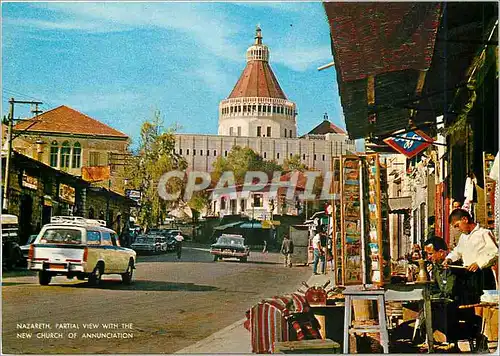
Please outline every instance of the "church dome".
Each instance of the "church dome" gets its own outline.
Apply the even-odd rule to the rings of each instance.
[[[256,28],[255,43],[247,49],[246,56],[247,60],[247,64],[239,79],[228,98],[249,97],[267,97],[272,98],[287,99],[276,78],[269,64],[269,49],[266,45],[262,43],[262,32],[259,26]]]
[[[293,138],[297,136],[296,119],[297,112],[295,103],[287,99],[276,78],[269,64],[269,58],[270,52],[268,47],[262,43],[262,31],[257,25],[254,44],[249,47],[246,52],[247,64],[228,98],[221,101],[219,105],[219,126],[218,131],[219,135],[255,137],[278,138],[282,137]]]

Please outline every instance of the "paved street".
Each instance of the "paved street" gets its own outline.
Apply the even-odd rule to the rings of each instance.
[[[185,246],[181,262],[172,254],[139,257],[134,285],[122,286],[119,276],[105,276],[100,288],[91,288],[87,282],[56,277],[49,286],[39,286],[37,276],[21,276],[5,278],[3,282],[3,353],[131,353],[135,354],[156,353],[172,353],[188,346],[243,318],[246,310],[262,298],[293,291],[310,276],[310,267],[284,268],[280,262],[280,255],[275,253],[264,254],[252,251],[248,263],[233,261],[213,262],[207,248]],[[98,324],[96,329],[84,329],[84,324]],[[23,333],[31,334],[31,339],[23,338]],[[108,324],[114,329],[105,329],[102,324]],[[77,333],[74,339],[69,338],[69,333]],[[66,328],[56,330],[57,326]]]

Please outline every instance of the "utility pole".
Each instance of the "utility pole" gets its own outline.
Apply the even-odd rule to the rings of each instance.
[[[3,202],[2,209],[7,212],[9,207],[9,178],[10,164],[12,152],[12,145],[13,137],[12,139],[13,132],[14,110],[14,104],[27,104],[36,105],[36,111],[38,111],[38,105],[43,103],[36,101],[16,101],[13,97],[9,101],[10,107],[8,129],[8,137],[7,135],[8,143],[8,149],[6,158],[5,171],[5,177],[3,195]]]

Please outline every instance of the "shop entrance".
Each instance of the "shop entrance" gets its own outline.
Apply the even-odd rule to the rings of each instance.
[[[20,201],[20,205],[19,228],[19,232],[20,242],[24,244],[28,239],[29,235],[33,232],[32,224],[33,204],[33,199],[30,195],[22,194]]]
[[[44,225],[50,223],[51,218],[52,214],[52,208],[53,207],[44,205],[42,209],[42,225]]]

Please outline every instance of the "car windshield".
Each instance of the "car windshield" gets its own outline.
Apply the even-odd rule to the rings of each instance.
[[[219,244],[230,245],[236,245],[243,246],[243,239],[239,239],[226,237],[223,237],[219,238],[217,243]]]
[[[82,234],[80,230],[72,229],[56,228],[52,228],[46,230],[40,240],[41,243],[47,243],[70,244],[82,244]]]

